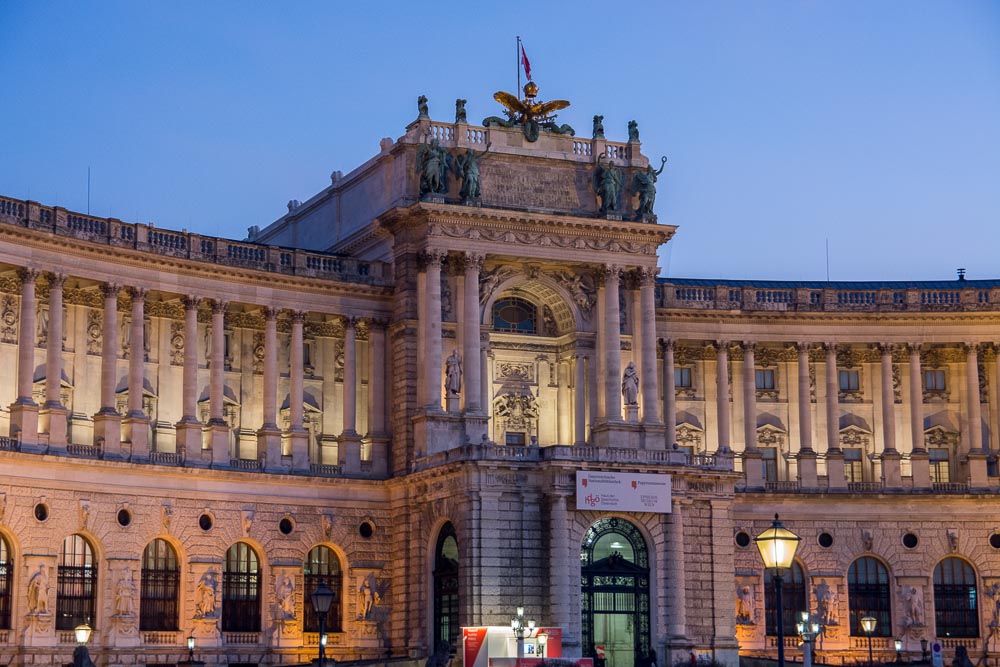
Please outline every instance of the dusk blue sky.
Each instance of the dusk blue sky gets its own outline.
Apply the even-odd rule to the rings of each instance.
[[[1000,278],[1000,1],[913,1],[462,3],[426,2],[0,2],[0,79],[5,83],[0,116],[0,194],[87,211],[87,167],[91,167],[91,213],[240,239],[251,225],[265,226],[284,213],[288,199],[305,200],[328,184],[332,170],[348,171],[378,152],[380,137],[399,137],[416,114],[415,97],[426,93],[434,119],[453,120],[455,98],[466,97],[471,123],[500,111],[491,94],[516,86],[515,35],[522,35],[542,99],[565,98],[573,103],[559,117],[589,137],[592,115],[603,114],[608,139],[625,140],[628,119],[638,120],[645,155],[669,157],[657,198],[659,221],[680,227],[661,260],[661,276],[824,280],[828,238],[831,280],[951,279],[964,266],[970,278]]]

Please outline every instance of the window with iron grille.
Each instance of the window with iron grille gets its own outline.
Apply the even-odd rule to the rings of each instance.
[[[892,636],[892,628],[888,571],[884,564],[872,557],[862,557],[853,562],[848,571],[848,592],[850,616],[850,635],[855,636],[867,636],[860,624],[860,619],[867,614],[876,618],[876,626],[872,636],[887,637]]]
[[[304,565],[304,632],[319,632],[319,617],[314,610],[311,603],[312,592],[323,582],[334,594],[334,601],[327,614],[324,623],[325,632],[342,632],[341,603],[343,601],[341,568],[339,560],[333,550],[327,546],[319,545],[310,550]]]
[[[947,557],[937,564],[934,571],[934,598],[936,637],[979,638],[978,605],[975,572],[969,563],[957,557]]]
[[[11,551],[4,537],[0,534],[0,629],[10,629],[11,617],[12,595],[13,561]]]
[[[259,632],[261,624],[261,577],[259,557],[250,545],[238,541],[227,551],[223,571],[222,630],[234,632]]]
[[[97,624],[95,611],[98,571],[94,560],[92,547],[86,539],[79,535],[74,534],[65,538],[61,549],[57,579],[56,626],[57,630],[73,630],[76,626],[86,623],[93,627]]]
[[[453,647],[457,646],[458,635],[459,571],[457,536],[453,525],[449,522],[442,529],[437,541],[434,573],[433,571],[434,607],[434,621],[435,643],[446,642]]]
[[[178,610],[180,573],[177,556],[173,547],[165,540],[157,538],[150,542],[143,551],[140,592],[140,631],[169,631],[178,630]]]
[[[803,569],[798,563],[794,562],[787,573],[783,575],[782,616],[783,636],[792,636],[796,635],[796,624],[799,612],[808,609],[806,601],[806,587]],[[777,606],[776,589],[770,569],[765,569],[764,577],[766,632],[767,636],[777,636]]]

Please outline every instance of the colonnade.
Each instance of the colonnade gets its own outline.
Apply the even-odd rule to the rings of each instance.
[[[908,351],[909,418],[912,437],[909,454],[911,464],[913,488],[931,488],[928,455],[924,440],[924,398],[920,343],[903,345],[877,345],[881,409],[879,413],[883,446],[880,456],[882,465],[882,483],[887,488],[902,488],[901,453],[897,447],[896,408],[893,369],[893,352]],[[837,357],[838,343],[796,343],[798,384],[797,407],[800,447],[794,455],[797,461],[799,483],[802,488],[817,488],[818,480],[812,416],[812,396],[810,376],[810,351],[816,346],[825,352],[825,386],[822,399],[826,415],[826,460],[829,489],[846,488],[840,428],[841,406]],[[964,450],[960,452],[962,461],[967,464],[967,482],[973,486],[985,486],[987,482],[986,460],[989,448],[983,437],[978,343],[962,344],[965,354],[965,385],[963,410],[967,433],[963,434]],[[757,431],[756,341],[744,341],[739,344],[743,354],[742,389],[744,468],[749,488],[763,487]],[[729,399],[728,355],[731,341],[713,341],[716,349],[716,414],[718,430],[718,449],[723,452],[730,447],[732,403]],[[676,419],[675,352],[677,340],[660,339],[663,355],[663,407],[666,418],[666,442],[675,442],[677,429]],[[1000,362],[994,365],[995,385],[1000,390]],[[1000,425],[1000,400],[997,400],[995,418]]]
[[[147,373],[145,327],[147,289],[110,283],[99,286],[104,299],[100,375],[100,408],[94,416],[94,449],[105,459],[150,460],[150,418],[143,410],[144,381]],[[45,401],[40,407],[33,399],[37,300],[36,289],[40,271],[22,268],[16,397],[11,407],[11,436],[16,436],[23,451],[64,453],[74,445],[67,441],[67,418],[70,406],[63,405],[61,395],[64,358],[63,289],[67,276],[48,273],[49,307],[45,364]],[[188,294],[180,298],[184,308],[183,374],[180,419],[176,423],[176,452],[184,464],[229,467],[239,456],[231,451],[231,430],[224,413],[226,357],[225,317],[230,304],[222,300],[211,300],[211,336],[207,362],[209,367],[209,420],[203,425],[198,414],[198,310],[207,300]],[[289,380],[289,428],[284,432],[278,425],[278,348],[277,321],[283,310],[270,305],[261,305],[264,327],[262,418],[258,431],[258,466],[263,469],[308,472],[315,467],[309,456],[308,432],[304,426],[304,311],[290,311]],[[371,472],[384,475],[387,463],[386,402],[386,320],[366,318],[369,335],[369,400],[367,437],[371,444]],[[343,431],[338,437],[341,473],[361,472],[361,436],[357,429],[357,397],[360,390],[356,330],[360,319],[342,315],[344,330],[344,387],[342,399]],[[127,410],[123,416],[117,410],[118,360],[121,354],[118,332],[118,295],[124,289],[131,299],[131,321],[128,341]]]

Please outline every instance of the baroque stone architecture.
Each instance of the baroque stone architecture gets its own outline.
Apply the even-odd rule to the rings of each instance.
[[[571,128],[468,125],[463,111],[454,124],[432,121],[424,99],[420,115],[399,139],[382,139],[380,153],[305,202],[290,201],[286,216],[238,241],[89,216],[30,201],[0,198],[0,400],[0,585],[0,652],[18,666],[67,663],[77,623],[92,625],[91,653],[100,665],[175,663],[187,657],[186,637],[194,637],[196,657],[209,663],[291,664],[315,658],[320,632],[309,595],[322,582],[338,594],[327,620],[329,654],[339,659],[424,660],[442,640],[458,647],[461,626],[507,625],[519,604],[544,627],[561,627],[565,655],[600,657],[611,667],[632,667],[652,648],[666,665],[708,655],[723,663],[773,652],[777,623],[784,623],[795,653],[794,613],[806,610],[823,626],[816,646],[824,660],[857,659],[868,649],[859,616],[876,615],[875,651],[893,658],[895,637],[908,657],[919,657],[922,639],[994,654],[1000,619],[1000,526],[991,512],[1000,490],[996,456],[1000,446],[1000,281],[832,283],[657,279],[657,251],[677,230],[652,216],[656,175],[638,140],[615,141],[574,138]],[[786,619],[775,618],[772,584],[751,542],[776,513],[804,540],[786,586]],[[583,473],[620,481],[639,473],[670,478],[667,512],[608,506],[582,485]]]

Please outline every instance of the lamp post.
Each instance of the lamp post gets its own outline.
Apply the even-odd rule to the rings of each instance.
[[[896,638],[894,641],[894,645],[896,652],[896,663],[902,663],[903,661],[902,654],[903,642],[901,638]]]
[[[778,667],[784,667],[784,638],[782,596],[782,572],[791,566],[799,542],[801,538],[783,527],[776,513],[771,527],[756,537],[755,542],[765,567],[772,571],[772,577],[775,587],[776,599]]]
[[[516,663],[517,667],[521,667],[523,652],[523,643],[525,635],[530,636],[531,631],[535,629],[535,620],[529,620],[525,621],[524,614],[524,607],[519,605],[516,609],[516,614],[511,620],[511,626],[517,641],[517,654]]]
[[[314,610],[319,617],[319,667],[325,667],[325,646],[326,642],[325,625],[325,619],[328,612],[336,597],[336,593],[327,587],[323,581],[311,594],[311,602]]]
[[[873,665],[872,640],[872,635],[875,629],[878,620],[873,616],[867,615],[860,618],[860,623],[864,632],[867,634],[868,638],[869,660],[869,665]]]
[[[928,641],[925,637],[920,640],[921,650],[921,661],[925,663],[928,659]]]
[[[545,652],[548,638],[546,633],[542,632],[539,633],[537,638],[538,640],[540,651],[540,658],[545,659]]]
[[[820,624],[814,620],[810,621],[810,614],[805,611],[800,612],[800,620],[796,625],[797,630],[802,639],[803,645],[803,667],[812,667],[813,661],[813,651],[814,641],[820,631]]]
[[[90,638],[92,633],[92,628],[86,623],[77,626],[74,630],[75,637],[78,644],[73,653],[73,667],[95,667],[91,659],[86,645]]]
[[[195,638],[192,634],[187,637],[187,647],[189,651],[189,663],[194,663],[193,656],[193,652],[195,644]]]

